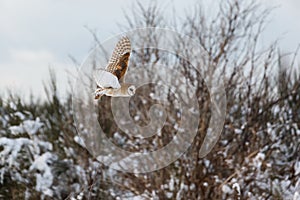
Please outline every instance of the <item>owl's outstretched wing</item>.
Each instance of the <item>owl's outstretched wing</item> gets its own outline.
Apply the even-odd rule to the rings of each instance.
[[[125,37],[122,37],[116,45],[108,64],[106,68],[106,70],[116,76],[120,83],[123,82],[124,82],[124,78],[128,68],[128,64],[131,50],[131,46],[130,41],[128,37],[124,36]]]
[[[103,70],[99,69],[101,70],[96,70],[94,78],[95,78],[96,82],[98,87],[105,88],[112,88],[119,89],[121,87],[120,85],[117,77],[111,73],[105,70]]]

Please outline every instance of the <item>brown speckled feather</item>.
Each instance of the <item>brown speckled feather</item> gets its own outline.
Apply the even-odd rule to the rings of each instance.
[[[113,52],[108,64],[106,68],[106,71],[108,71],[115,75],[118,79],[120,83],[123,82],[124,82],[124,78],[128,68],[128,63],[130,55],[131,50],[131,46],[129,38],[125,36],[126,37],[122,37],[116,45]]]

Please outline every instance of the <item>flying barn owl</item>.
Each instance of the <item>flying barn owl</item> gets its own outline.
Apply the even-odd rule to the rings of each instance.
[[[136,89],[134,85],[130,84],[124,82],[125,76],[128,68],[128,64],[131,50],[131,46],[130,41],[128,37],[124,36],[118,42],[115,47],[111,57],[105,70],[98,70],[95,75],[95,79],[97,84],[97,88],[94,93],[95,95],[95,99],[99,99],[103,95],[115,97],[128,97],[134,95]]]

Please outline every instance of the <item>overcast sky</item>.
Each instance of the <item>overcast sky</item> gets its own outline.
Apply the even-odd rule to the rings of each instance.
[[[87,56],[92,44],[93,40],[90,33],[83,27],[86,26],[97,30],[100,41],[103,41],[121,32],[116,23],[125,23],[123,9],[128,9],[136,1],[130,0],[110,0],[108,1],[92,0],[0,0],[0,93],[2,96],[7,88],[26,96],[31,91],[36,95],[44,96],[42,81],[49,81],[48,67],[54,68],[57,73],[59,87],[62,88],[61,97],[67,84],[68,71],[75,72],[75,67],[67,55],[71,55],[81,62]],[[300,17],[300,4],[298,0],[260,0],[265,4],[271,6],[279,6],[272,14],[272,21],[264,34],[263,41],[266,45],[277,38],[281,38],[280,45],[283,50],[288,51],[294,51],[300,42],[300,25],[299,21]],[[173,1],[178,14],[182,14],[197,0],[170,0],[160,4],[168,8]]]

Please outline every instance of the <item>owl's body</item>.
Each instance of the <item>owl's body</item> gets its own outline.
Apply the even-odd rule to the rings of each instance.
[[[98,88],[95,93],[102,96],[103,95],[114,97],[129,97],[134,95],[135,93],[135,86],[131,84],[125,83],[121,83],[121,87],[119,88],[109,88],[104,89],[102,88]]]
[[[97,88],[95,92],[95,99],[99,99],[103,95],[115,97],[117,96],[120,97],[133,96],[135,92],[135,86],[123,82],[128,68],[128,64],[131,50],[131,46],[130,41],[128,37],[122,37],[120,41],[116,45],[111,57],[105,70],[98,70],[96,76]]]

